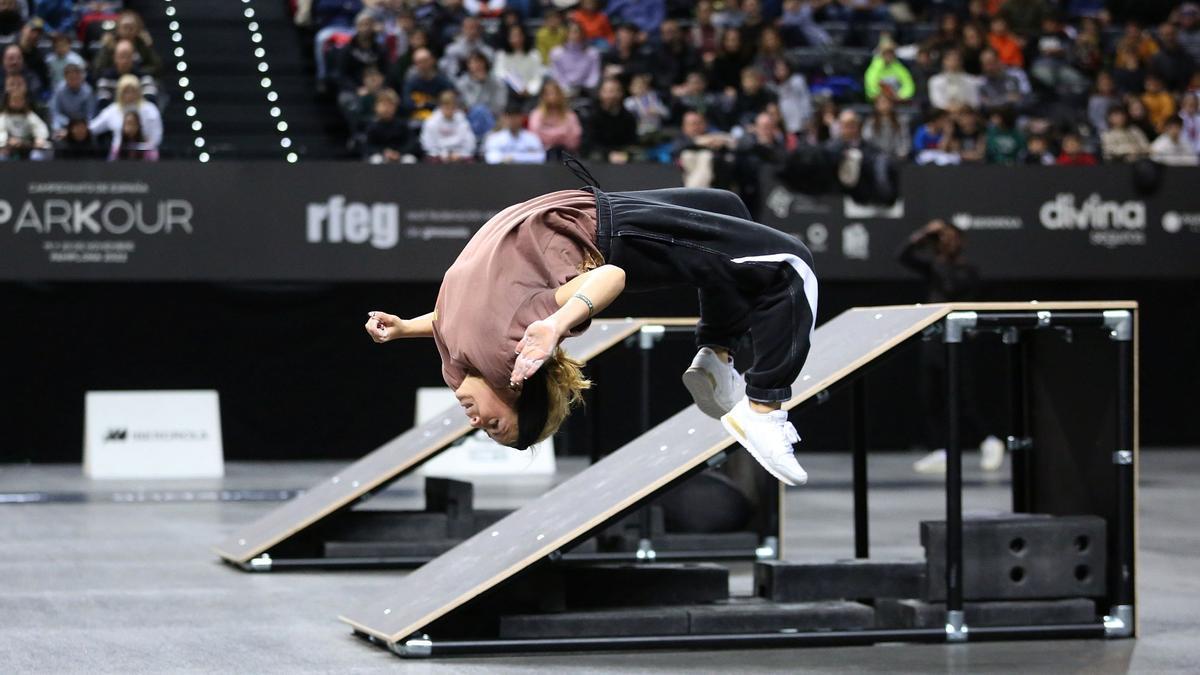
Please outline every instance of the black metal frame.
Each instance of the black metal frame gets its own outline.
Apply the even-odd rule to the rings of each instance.
[[[1094,311],[950,312],[940,326],[947,357],[946,584],[946,627],[930,629],[828,631],[668,636],[642,636],[587,638],[454,640],[438,642],[423,634],[392,644],[356,631],[358,636],[407,658],[451,655],[667,648],[727,648],[868,645],[884,642],[957,643],[971,641],[1038,639],[1125,638],[1134,636],[1134,587],[1133,346],[1133,310]],[[1009,348],[1010,448],[1013,452],[1013,511],[1027,511],[1030,505],[1027,424],[1025,385],[1026,355],[1020,339],[1022,331],[1066,327],[1106,328],[1117,345],[1117,449],[1112,461],[1117,465],[1117,548],[1118,583],[1109,615],[1094,623],[1001,627],[968,627],[964,621],[962,578],[962,458],[958,430],[961,342],[981,332],[1000,332]],[[866,424],[866,387],[860,370],[851,382],[851,419],[850,442],[853,459],[855,557],[869,558],[869,529]]]

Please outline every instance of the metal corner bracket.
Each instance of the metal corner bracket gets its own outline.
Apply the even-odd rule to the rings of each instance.
[[[636,553],[636,558],[640,561],[652,561],[656,559],[656,551],[654,550],[652,541],[648,538],[644,538],[639,541]]]
[[[647,350],[651,349],[665,334],[665,326],[656,324],[643,325],[638,332],[638,345],[640,349]]]
[[[963,335],[966,330],[976,326],[978,319],[978,313],[971,311],[957,311],[947,314],[944,320],[945,329],[943,335],[943,342],[948,343],[961,343],[963,339]]]
[[[262,572],[269,572],[272,568],[272,560],[269,554],[264,553],[259,556],[249,561],[249,567],[251,571]]]
[[[1110,614],[1104,617],[1104,622],[1105,636],[1110,639],[1125,638],[1133,637],[1133,609],[1131,605],[1118,605],[1110,608]]]
[[[388,646],[393,652],[402,657],[417,658],[429,657],[432,652],[432,642],[427,634],[419,633],[421,634],[415,634],[402,642],[392,643]]]
[[[766,536],[763,540],[761,545],[755,549],[755,557],[759,560],[774,560],[779,558],[779,541],[777,537],[773,536]]]
[[[1110,335],[1113,340],[1118,341],[1131,341],[1133,337],[1133,318],[1132,313],[1128,310],[1106,310],[1103,313],[1105,327],[1111,329]]]

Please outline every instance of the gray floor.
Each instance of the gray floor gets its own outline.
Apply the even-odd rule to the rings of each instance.
[[[0,466],[0,496],[43,491],[75,494],[75,503],[0,503],[0,673],[214,672],[227,673],[306,672],[523,672],[536,667],[562,672],[766,671],[1021,672],[1156,672],[1196,670],[1195,645],[1200,638],[1200,576],[1195,573],[1200,537],[1194,516],[1200,512],[1200,451],[1159,450],[1142,453],[1139,594],[1142,637],[1138,640],[914,645],[798,650],[702,651],[480,658],[415,662],[402,660],[353,638],[335,615],[385,589],[398,572],[244,574],[220,564],[207,548],[233,528],[276,506],[270,502],[212,502],[214,489],[284,490],[302,488],[333,472],[336,463],[231,464],[223,481],[93,482],[82,479],[79,466]],[[825,560],[852,555],[848,460],[838,455],[805,457],[813,484],[788,493],[785,556],[794,559]],[[916,522],[944,513],[938,481],[912,476],[909,455],[882,454],[871,459],[872,553],[878,557],[920,557]],[[477,505],[487,508],[515,506],[548,487],[541,479],[481,481]],[[1004,510],[1008,487],[969,466],[966,510]],[[385,494],[389,504],[420,504],[419,482],[406,479]],[[734,590],[749,590],[748,566],[735,570]]]

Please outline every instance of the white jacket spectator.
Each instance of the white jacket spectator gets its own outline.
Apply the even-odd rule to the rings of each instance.
[[[1182,137],[1182,121],[1177,117],[1173,117],[1166,122],[1162,133],[1150,144],[1150,156],[1153,161],[1169,166],[1195,166],[1200,165],[1200,159],[1195,150],[1187,140]]]
[[[137,111],[141,124],[144,144],[154,149],[161,145],[163,134],[163,125],[160,113],[156,106],[142,98],[140,81],[133,75],[124,75],[117,84],[117,100],[100,111],[88,125],[93,135],[112,133],[114,145],[119,145],[124,122],[124,114],[129,111]]]
[[[527,37],[523,28],[517,24],[509,28],[507,49],[497,52],[493,66],[493,74],[519,95],[533,97],[538,95],[546,75],[546,68],[538,51],[529,47]]]
[[[457,95],[452,91],[443,92],[439,100],[439,106],[422,124],[420,142],[423,150],[429,158],[450,161],[468,159],[475,153],[477,140],[465,115],[457,106]]]
[[[0,158],[25,157],[36,160],[45,158],[43,152],[49,148],[49,130],[44,121],[33,112],[23,91],[15,91],[5,95],[5,105],[0,112]]]
[[[948,51],[943,58],[943,71],[930,78],[928,85],[930,102],[933,107],[943,110],[947,110],[960,104],[976,110],[980,104],[979,87],[979,79],[963,71],[961,55],[956,51]]]
[[[490,132],[484,139],[484,159],[489,164],[523,163],[528,164],[539,164],[545,162],[545,149],[537,135],[522,126],[522,115],[518,112],[507,112],[504,117],[503,128]]]

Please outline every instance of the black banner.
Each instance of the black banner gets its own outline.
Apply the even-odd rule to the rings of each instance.
[[[493,214],[511,204],[550,190],[578,187],[578,179],[559,166],[373,166],[351,163],[278,164],[274,163],[59,163],[0,163],[0,280],[386,281],[437,281],[475,230]],[[827,280],[887,280],[907,277],[894,258],[898,248],[913,229],[938,216],[968,232],[968,253],[988,280],[1154,278],[1196,278],[1200,264],[1200,169],[1165,169],[1153,193],[1138,193],[1130,167],[964,167],[906,167],[901,176],[902,200],[888,210],[859,205],[840,195],[805,196],[770,182],[763,187],[763,222],[801,237],[814,252],[818,275]],[[669,165],[594,166],[606,190],[645,189],[679,185],[679,172]]]
[[[1200,169],[1165,168],[1147,195],[1135,189],[1133,170],[1128,166],[1080,167],[1001,167],[992,166],[910,167],[901,172],[902,199],[891,209],[862,205],[840,195],[806,196],[769,181],[764,187],[763,222],[801,237],[814,253],[818,277],[829,280],[889,280],[908,276],[895,259],[908,234],[935,217],[951,222],[967,233],[967,254],[987,280],[1104,279],[1125,278],[1195,278],[1200,276]]]

